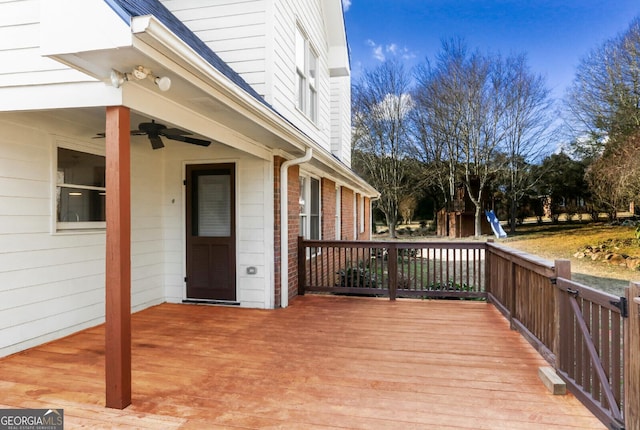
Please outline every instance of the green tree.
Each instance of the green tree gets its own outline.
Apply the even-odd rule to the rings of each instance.
[[[535,168],[534,175],[538,176],[540,179],[535,189],[541,199],[550,198],[552,216],[558,216],[561,204],[575,200],[580,200],[587,201],[589,197],[588,185],[585,179],[586,166],[584,162],[578,160],[574,160],[565,153],[563,152],[545,157],[541,164]]]

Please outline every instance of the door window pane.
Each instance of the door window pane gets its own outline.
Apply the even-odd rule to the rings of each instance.
[[[227,237],[231,235],[230,179],[230,175],[218,175],[202,174],[197,176],[197,181],[196,185],[197,193],[197,235],[209,237]]]

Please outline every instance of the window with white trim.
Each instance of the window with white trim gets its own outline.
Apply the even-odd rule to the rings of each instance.
[[[335,236],[336,240],[341,240],[341,187],[337,185],[335,193],[336,194],[335,207]]]
[[[320,226],[320,180],[310,177],[300,177],[300,235],[306,239],[317,240],[321,239]]]
[[[357,223],[358,219],[357,214],[357,198],[355,192],[353,195],[353,240],[357,240],[358,238],[358,234]]]
[[[360,233],[364,233],[365,229],[365,203],[364,196],[361,195],[360,198]]]
[[[296,65],[297,93],[297,105],[298,109],[308,116],[313,122],[317,122],[317,92],[318,58],[308,39],[299,26],[296,26],[296,47],[295,45]]]
[[[106,227],[105,216],[106,196],[105,173],[106,167],[105,156],[66,148],[58,147],[56,153],[56,230],[93,229]]]

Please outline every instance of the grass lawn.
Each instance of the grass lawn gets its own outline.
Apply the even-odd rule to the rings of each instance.
[[[606,222],[570,222],[562,221],[556,225],[549,222],[538,225],[534,222],[528,222],[517,227],[516,233],[512,235],[507,229],[508,237],[504,239],[494,239],[499,243],[552,261],[558,259],[567,259],[571,260],[573,279],[581,283],[619,296],[624,295],[624,288],[629,285],[629,281],[640,281],[640,271],[610,264],[604,261],[594,261],[590,258],[578,258],[573,255],[589,245],[594,246],[610,240],[614,241],[618,248],[612,248],[612,252],[631,256],[640,257],[640,244],[635,238],[635,227],[619,226],[613,226]],[[399,235],[397,239],[414,241],[427,240],[440,240],[444,239],[433,236],[419,236],[415,234],[411,236]],[[388,240],[388,235],[374,235],[374,240]],[[418,230],[419,224],[407,226],[399,226],[398,230],[409,226],[414,232]],[[486,239],[494,237],[489,235]]]
[[[616,241],[612,252],[631,256],[640,257],[640,247],[635,237],[635,227],[613,226],[603,222],[596,223],[560,223],[555,225],[546,223],[540,226],[534,223],[518,226],[516,233],[507,238],[499,241],[506,245],[550,260],[561,259],[571,259],[573,279],[581,283],[610,292],[616,295],[622,295],[624,290],[631,280],[640,281],[640,271],[612,265],[604,261],[594,261],[590,258],[575,258],[574,254],[589,245],[594,246],[610,240]]]

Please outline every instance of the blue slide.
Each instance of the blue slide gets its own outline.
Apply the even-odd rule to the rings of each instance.
[[[491,226],[494,233],[497,238],[506,238],[507,235],[502,227],[493,210],[486,210],[485,212],[487,219]]]

